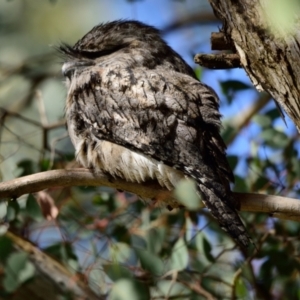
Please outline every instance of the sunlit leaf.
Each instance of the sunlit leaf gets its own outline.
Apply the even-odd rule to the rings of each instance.
[[[203,68],[202,68],[199,66],[197,66],[194,70],[196,76],[200,81],[203,73]]]
[[[164,295],[166,298],[169,297],[172,299],[173,297],[176,298],[183,299],[181,300],[192,299],[189,297],[179,297],[182,295],[190,295],[191,293],[191,291],[184,285],[179,282],[177,282],[170,280],[159,280],[157,284],[157,286],[159,293]],[[160,298],[164,299],[163,297]]]
[[[195,185],[194,181],[185,179],[180,181],[178,185],[176,186],[175,193],[176,199],[180,202],[187,208],[191,210],[199,210],[203,205],[196,191]]]
[[[236,285],[236,295],[238,299],[243,299],[247,297],[248,293],[248,289],[244,281],[240,278],[239,278]]]
[[[132,248],[127,244],[119,242],[111,244],[109,250],[111,259],[115,262],[124,263],[128,262],[129,259],[132,258],[133,252]]]
[[[272,124],[272,120],[270,116],[266,115],[258,115],[254,116],[252,120],[261,126],[264,127],[270,126]]]
[[[177,242],[175,244],[172,250],[171,259],[171,267],[173,270],[177,270],[179,271],[184,269],[187,267],[189,260],[189,256],[187,247],[183,239],[184,238],[179,238]]]
[[[128,279],[121,279],[115,283],[112,289],[108,299],[111,300],[146,300],[150,299],[150,295],[149,290],[144,284],[135,282],[135,281]]]
[[[0,202],[0,221],[2,218],[3,220],[6,215],[7,213],[7,206],[6,202]]]

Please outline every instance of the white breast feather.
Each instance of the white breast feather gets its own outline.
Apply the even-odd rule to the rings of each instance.
[[[98,141],[97,145],[94,150],[87,146],[87,155],[84,155],[83,149],[84,145],[84,140],[80,141],[75,138],[76,158],[85,168],[95,168],[107,172],[115,177],[121,177],[128,181],[141,183],[151,179],[157,180],[162,187],[165,187],[171,191],[181,179],[184,178],[184,174],[156,160],[135,152],[129,150],[124,147],[105,141]]]

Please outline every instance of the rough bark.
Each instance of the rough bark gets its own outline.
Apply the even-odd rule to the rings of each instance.
[[[279,32],[274,32],[270,25],[269,18],[272,13],[269,9],[270,2],[262,0],[209,0],[217,17],[223,22],[223,30],[228,39],[232,41],[240,57],[242,67],[245,69],[255,87],[259,90],[264,90],[270,93],[273,98],[280,104],[295,124],[299,131],[300,125],[300,91],[298,87],[300,86],[300,65],[299,61],[300,53],[300,34],[299,36],[300,23],[295,10],[295,15],[291,15],[292,30]],[[289,5],[288,2],[282,5]]]

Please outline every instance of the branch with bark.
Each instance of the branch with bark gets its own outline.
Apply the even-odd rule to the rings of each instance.
[[[0,184],[0,197],[1,201],[9,199],[14,199],[28,193],[35,193],[42,190],[53,187],[88,186],[106,186],[134,193],[142,198],[152,199],[156,199],[159,195],[163,194],[165,200],[172,198],[174,199],[173,193],[163,188],[156,181],[150,181],[139,184],[130,182],[117,178],[113,178],[99,172],[95,173],[88,169],[76,168],[77,169],[47,171],[14,179]],[[262,212],[281,219],[300,221],[300,201],[296,199],[278,196],[252,193],[233,193],[238,204],[240,211],[257,212]]]
[[[235,1],[227,0],[209,0],[212,7],[217,17],[223,22],[222,33],[226,36],[222,39],[229,45],[233,45],[240,59],[240,63],[247,73],[255,87],[260,91],[265,90],[280,104],[300,131],[300,92],[299,88],[300,84],[300,66],[299,62],[300,50],[300,37],[298,33],[300,28],[300,21],[296,9],[289,17],[289,30],[283,26],[273,26],[272,21],[273,16],[269,1],[255,0],[239,0]]]
[[[73,299],[92,300],[101,299],[105,299],[103,296],[97,295],[89,288],[88,279],[82,280],[83,274],[74,274],[65,266],[43,252],[35,245],[10,231],[7,231],[5,235],[13,242],[14,246],[17,250],[21,250],[28,254],[30,262],[35,266],[35,272],[36,274],[33,280],[19,288],[15,293],[15,299],[26,299],[30,294],[30,299],[56,299],[57,295],[65,295],[67,294],[72,295]]]

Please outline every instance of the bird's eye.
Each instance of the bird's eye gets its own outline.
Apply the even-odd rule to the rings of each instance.
[[[62,67],[62,72],[63,76],[68,77],[70,80],[73,75],[76,67],[76,65],[75,64],[71,62],[66,62],[68,63],[64,63]]]

